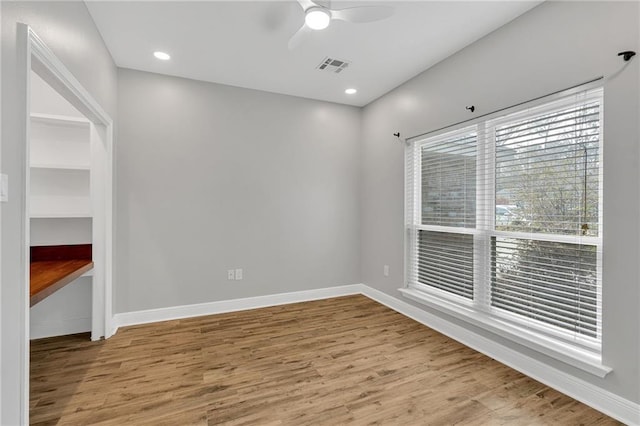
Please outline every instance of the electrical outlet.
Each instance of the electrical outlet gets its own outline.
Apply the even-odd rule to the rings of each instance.
[[[384,276],[389,276],[389,265],[384,265],[383,270]]]
[[[227,277],[228,280],[235,280],[235,270],[233,269],[229,269],[227,272],[228,276]]]
[[[241,269],[235,269],[235,279],[238,280],[242,280],[243,278],[243,269],[239,268]]]

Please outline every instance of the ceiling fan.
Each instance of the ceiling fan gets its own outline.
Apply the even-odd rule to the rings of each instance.
[[[389,6],[362,6],[340,9],[333,9],[329,6],[325,6],[314,2],[310,0],[297,0],[303,9],[305,14],[305,22],[301,27],[290,39],[288,43],[288,48],[293,49],[300,45],[307,34],[315,30],[321,30],[327,28],[332,20],[341,20],[353,23],[365,23],[377,21],[385,19],[391,16],[395,10]]]

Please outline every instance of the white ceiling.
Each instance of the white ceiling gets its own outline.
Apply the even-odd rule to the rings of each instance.
[[[366,5],[392,5],[396,11],[392,17],[383,21],[359,25],[335,20],[327,29],[313,32],[300,47],[293,50],[287,48],[288,40],[304,22],[304,11],[296,1],[236,1],[181,2],[149,1],[136,2],[114,1],[88,1],[87,6],[117,65],[121,67],[352,105],[363,106],[428,68],[534,7],[542,1],[333,1],[332,8],[339,8]],[[341,74],[322,72],[315,68],[327,56],[352,62]],[[171,54],[171,61],[159,61],[151,55],[157,49]],[[348,96],[343,91],[349,87],[358,88],[358,94]]]

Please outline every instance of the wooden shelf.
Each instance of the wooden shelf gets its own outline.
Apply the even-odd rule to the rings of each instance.
[[[61,288],[88,272],[93,268],[91,243],[80,245],[40,246],[31,247],[30,280],[30,307],[34,305]]]

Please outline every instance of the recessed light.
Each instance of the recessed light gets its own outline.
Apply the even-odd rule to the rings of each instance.
[[[170,55],[164,52],[160,51],[155,51],[153,54],[157,59],[162,60],[168,60],[170,59]]]
[[[357,93],[357,90],[354,88],[349,88],[345,90],[345,93],[351,95]]]
[[[320,30],[324,29],[328,27],[331,19],[330,11],[320,7],[311,7],[306,11],[305,16],[305,22],[308,27],[315,30]]]

